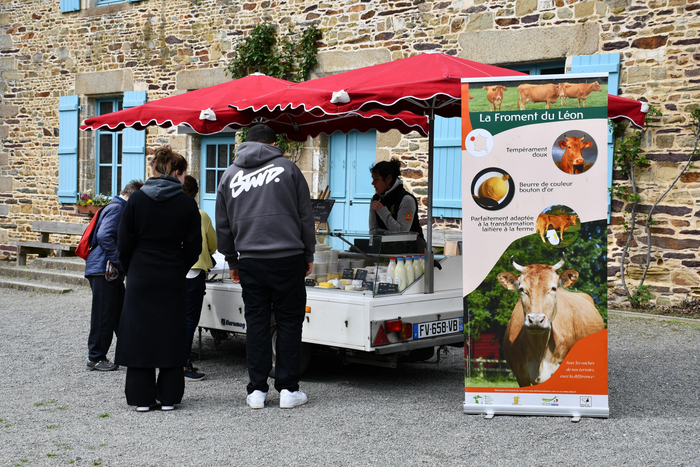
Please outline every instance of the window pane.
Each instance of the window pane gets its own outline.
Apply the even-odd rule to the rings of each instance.
[[[120,166],[117,170],[117,183],[116,190],[114,193],[110,192],[111,195],[114,196],[118,195],[121,190],[122,186],[122,171]]]
[[[216,193],[216,187],[217,189],[216,180],[216,171],[212,170],[207,170],[206,173],[206,193],[212,193],[210,194]]]
[[[113,112],[113,102],[111,101],[107,101],[103,102],[99,103],[98,115],[104,115]]]
[[[100,145],[99,151],[100,153],[98,159],[100,164],[112,164],[112,134],[108,133],[100,133],[99,139]]]
[[[112,171],[111,167],[100,167],[99,174],[99,194],[105,194],[110,195],[112,192]]]
[[[122,134],[120,133],[116,135],[117,137],[117,157],[118,161],[117,164],[120,165],[122,164]]]
[[[229,162],[227,165],[227,166],[232,164],[234,162],[235,158],[235,145],[233,144],[232,143],[229,147],[230,153],[229,158]]]
[[[225,171],[223,170],[219,170],[221,171],[218,171],[217,186],[217,190],[218,188],[219,183],[220,185],[221,179]]]
[[[223,168],[228,167],[228,145],[223,144],[225,145],[219,145],[218,148],[218,168]]]
[[[207,149],[206,168],[215,168],[216,166],[216,146],[214,145],[207,145]]]
[[[118,102],[117,100],[117,109],[119,110],[123,110],[123,103],[120,99]]]

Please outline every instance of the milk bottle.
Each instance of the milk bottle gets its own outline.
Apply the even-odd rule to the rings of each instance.
[[[394,283],[395,270],[396,266],[396,258],[394,257],[390,257],[390,261],[389,265],[387,269],[387,274],[386,278],[388,283]]]
[[[422,264],[421,266],[420,256],[415,256],[413,257],[413,261],[414,275],[416,279],[422,275],[423,273]]]
[[[410,256],[406,256],[405,258],[405,262],[407,281],[407,286],[409,285],[415,280],[414,273],[412,257]]]
[[[407,278],[406,269],[403,257],[397,258],[397,262],[394,273],[394,284],[398,284],[398,291],[400,292],[404,290],[408,284],[407,283]]]

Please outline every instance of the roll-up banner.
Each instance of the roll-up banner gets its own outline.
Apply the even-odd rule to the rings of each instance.
[[[569,74],[565,75],[476,79],[462,81],[463,286],[465,305],[465,413],[608,417],[607,317],[607,170],[608,166],[607,129],[607,74]]]

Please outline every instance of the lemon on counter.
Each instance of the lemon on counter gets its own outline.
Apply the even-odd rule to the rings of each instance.
[[[507,193],[508,187],[506,182],[510,177],[506,174],[501,177],[491,177],[484,181],[479,188],[478,193],[480,198],[486,197],[499,202]]]

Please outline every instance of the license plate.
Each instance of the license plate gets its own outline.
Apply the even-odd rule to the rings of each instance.
[[[423,323],[414,324],[413,335],[414,333],[414,339],[418,339],[452,333],[463,332],[463,317],[455,318]]]

